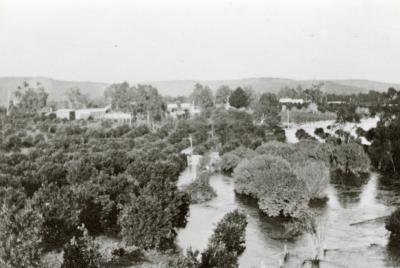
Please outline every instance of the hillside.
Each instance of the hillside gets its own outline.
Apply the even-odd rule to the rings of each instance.
[[[36,85],[37,81],[41,83],[49,94],[49,100],[59,101],[65,99],[65,93],[68,88],[75,87],[79,87],[82,93],[89,95],[92,98],[97,98],[103,96],[103,92],[107,85],[106,83],[69,81],[55,80],[50,78],[40,77],[0,77],[0,105],[5,105],[7,102],[8,92],[12,92],[20,85],[25,81],[32,85]]]
[[[232,88],[250,86],[258,93],[267,92],[277,93],[282,88],[286,86],[296,88],[299,84],[304,88],[310,87],[314,83],[324,82],[322,89],[326,93],[347,94],[351,94],[355,93],[366,92],[370,90],[386,91],[390,86],[400,90],[400,84],[387,83],[383,82],[364,80],[298,80],[279,78],[245,78],[247,79],[225,80],[181,80],[159,81],[145,81],[140,83],[150,84],[158,88],[159,92],[163,95],[177,96],[180,95],[189,95],[196,83],[207,85],[214,90],[222,85],[226,85]],[[58,101],[64,99],[65,92],[68,88],[75,87],[79,87],[83,93],[87,94],[93,98],[98,98],[103,96],[104,89],[109,85],[107,83],[72,81],[64,81],[41,77],[31,78],[33,77],[0,77],[0,105],[5,105],[7,101],[7,97],[8,91],[12,92],[24,81],[34,84],[39,81],[49,93],[49,99]]]

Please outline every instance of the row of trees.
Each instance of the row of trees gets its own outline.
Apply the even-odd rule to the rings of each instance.
[[[42,135],[42,139],[28,146],[19,142],[15,143],[13,148],[1,147],[2,153],[0,159],[0,184],[2,188],[0,195],[0,234],[2,242],[0,246],[0,267],[42,267],[41,256],[49,250],[64,248],[64,267],[75,267],[71,258],[84,254],[78,250],[87,241],[83,232],[76,227],[84,224],[88,236],[108,235],[119,236],[129,245],[134,245],[140,248],[167,248],[172,246],[176,233],[176,229],[185,226],[190,200],[189,195],[177,189],[176,181],[180,173],[186,166],[186,157],[179,152],[188,146],[187,138],[174,139],[174,144],[170,142],[172,133],[176,130],[174,123],[168,124],[153,133],[145,126],[134,127],[128,126],[112,126],[105,123],[101,125],[84,121],[66,122],[42,117],[16,116],[1,117],[1,139],[8,142],[11,137],[24,133],[22,137]]]

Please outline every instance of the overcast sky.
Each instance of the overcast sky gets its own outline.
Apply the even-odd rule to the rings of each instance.
[[[325,0],[305,1],[265,0],[261,1],[241,0],[233,1],[205,0],[160,1],[148,0],[141,1],[101,0],[88,1],[78,0],[0,0],[0,76],[44,76],[67,80],[86,80],[107,82],[188,79],[230,79],[250,77],[279,77],[299,79],[334,79],[361,78],[391,82],[400,82],[400,1],[370,0]]]

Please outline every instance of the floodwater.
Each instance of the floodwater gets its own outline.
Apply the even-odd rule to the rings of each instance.
[[[253,201],[234,195],[234,183],[232,178],[218,174],[210,177],[210,183],[217,193],[217,197],[210,201],[200,204],[191,205],[187,227],[178,231],[177,244],[184,249],[191,247],[202,251],[207,245],[208,239],[212,234],[217,222],[228,212],[238,209],[247,215],[248,225],[246,229],[246,249],[239,259],[240,267],[314,267],[309,260],[319,252],[322,259],[319,267],[369,267],[373,268],[386,267],[400,267],[400,249],[394,249],[389,244],[389,235],[384,226],[384,216],[389,215],[400,203],[400,184],[372,172],[369,176],[355,182],[350,179],[339,184],[330,184],[326,191],[328,198],[327,204],[312,207],[318,226],[318,237],[307,234],[302,235],[289,241],[279,237],[282,233],[282,227],[271,219],[260,213]],[[195,177],[196,168],[193,166],[184,171],[179,180],[181,185],[188,183]],[[287,261],[282,265],[284,246],[289,253]]]
[[[365,130],[369,130],[371,128],[376,127],[378,120],[379,122],[379,117],[372,117],[370,118],[362,118],[359,123],[352,123],[348,122],[343,125],[337,125],[334,120],[326,120],[306,123],[298,124],[292,124],[290,128],[285,129],[286,138],[289,143],[295,143],[299,141],[295,135],[297,130],[302,128],[309,134],[317,139],[317,140],[322,141],[319,137],[314,134],[314,130],[317,128],[323,128],[325,132],[332,133],[338,129],[342,129],[348,132],[356,138],[356,128],[360,127]],[[363,138],[362,139],[363,144],[368,144],[368,141]],[[328,129],[328,126],[334,126],[330,129]]]

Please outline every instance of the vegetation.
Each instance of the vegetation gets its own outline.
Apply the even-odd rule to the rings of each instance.
[[[391,232],[391,236],[397,240],[399,240],[400,228],[400,209],[396,209],[386,220],[385,226],[387,230]]]
[[[203,170],[196,178],[193,182],[186,186],[184,190],[189,194],[190,198],[192,204],[202,203],[210,200],[216,196],[215,190],[210,186],[210,182],[209,181],[211,173]]]
[[[238,267],[238,257],[242,254],[245,249],[245,231],[247,224],[246,216],[237,210],[228,213],[220,220],[215,229],[213,234],[209,240],[208,247],[201,254],[200,261],[198,258],[199,252],[197,251],[188,250],[186,256],[181,255],[171,259],[169,263],[168,267],[195,268],[203,268],[234,267]]]
[[[64,245],[63,264],[62,262],[61,268],[99,268],[101,263],[101,256],[99,252],[99,245],[95,243],[93,239],[88,234],[87,230],[83,225],[77,228],[83,233],[80,237],[73,237],[70,242]]]
[[[249,95],[240,87],[236,88],[231,94],[229,98],[229,104],[233,107],[237,108],[237,109],[246,107],[250,104]]]

